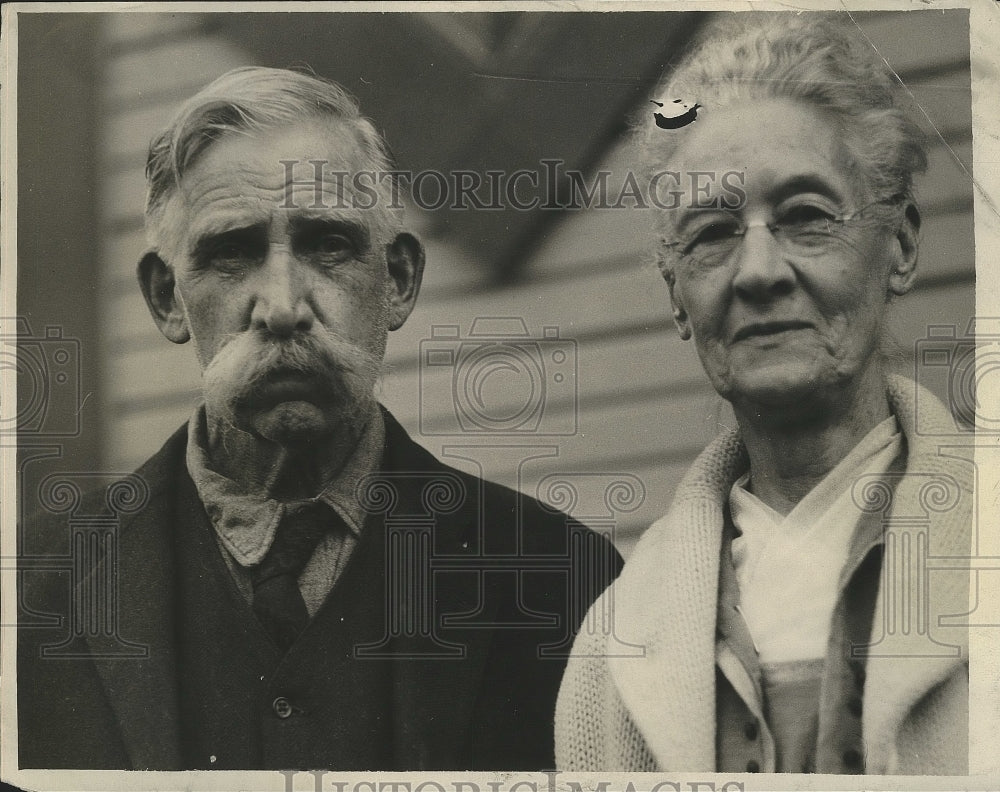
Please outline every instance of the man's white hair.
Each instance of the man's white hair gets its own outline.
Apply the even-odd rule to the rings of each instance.
[[[313,75],[290,70],[259,67],[242,67],[230,71],[215,80],[185,102],[150,144],[145,171],[147,183],[145,210],[146,231],[151,246],[158,251],[164,244],[164,217],[168,204],[184,174],[213,143],[230,135],[251,133],[311,120],[332,120],[341,122],[353,131],[367,166],[378,174],[394,171],[393,157],[384,139],[370,120],[361,115],[357,102],[347,91],[335,82]],[[382,180],[377,185],[383,192],[376,208],[383,233],[388,234],[398,229],[401,220],[398,210],[390,209],[389,188]]]

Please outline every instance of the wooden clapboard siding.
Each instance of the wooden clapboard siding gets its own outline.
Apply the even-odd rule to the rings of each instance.
[[[111,53],[117,56],[131,51],[140,52],[161,45],[165,41],[184,40],[191,36],[197,35],[203,24],[198,15],[181,13],[159,14],[138,14],[111,14],[101,15],[104,29],[104,44]]]
[[[430,414],[427,423],[435,431],[454,422],[452,404],[435,399],[432,404],[420,404],[419,372],[413,372],[413,349],[429,339],[435,324],[458,324],[466,333],[474,316],[522,316],[534,337],[547,325],[560,327],[562,337],[578,340],[579,435],[571,438],[538,437],[538,445],[557,444],[561,456],[544,462],[551,469],[632,472],[651,481],[643,507],[623,519],[617,539],[627,551],[643,527],[664,512],[682,471],[727,412],[708,386],[690,344],[680,344],[671,325],[666,290],[653,268],[650,245],[652,219],[646,211],[591,210],[566,213],[538,250],[523,282],[499,293],[476,294],[473,301],[461,293],[427,294],[408,325],[393,339],[389,358],[399,367],[387,383],[386,401],[416,427],[422,410]],[[922,30],[938,21],[912,13],[901,24],[895,15],[872,20],[869,34],[886,57],[905,52],[896,68],[919,106],[918,120],[931,138],[929,169],[916,186],[924,217],[919,276],[915,291],[888,307],[893,369],[914,376],[914,349],[930,325],[953,323],[960,337],[974,312],[974,251],[972,246],[971,139],[965,19],[956,14],[939,36]],[[626,170],[639,162],[635,144],[624,140],[601,164],[614,175],[608,181],[613,196]],[[902,38],[914,34],[915,27],[936,43],[915,54]],[[488,474],[511,485],[517,484],[517,470],[494,468]],[[449,443],[449,439],[425,434],[421,440],[433,449]],[[937,376],[927,382],[944,398],[943,384]],[[509,413],[501,401],[496,414]]]
[[[100,188],[102,271],[102,340],[104,381],[109,405],[102,451],[105,469],[128,469],[141,464],[187,416],[198,398],[199,374],[192,347],[173,346],[157,332],[136,285],[135,267],[144,249],[142,214],[145,189],[143,171],[148,142],[167,120],[179,102],[208,81],[231,68],[253,62],[252,54],[237,49],[223,38],[206,30],[202,16],[181,14],[101,14],[107,51],[102,88],[104,115],[100,155],[104,175]]]
[[[0,426],[6,452],[17,451],[16,473],[10,468],[10,492],[18,495],[4,503],[4,531],[15,532],[14,523],[29,525],[28,517],[52,506],[42,482],[73,471],[101,472],[99,455],[108,411],[101,376],[101,323],[95,304],[100,298],[101,253],[98,234],[99,210],[94,195],[101,168],[96,156],[100,123],[99,92],[102,52],[97,39],[101,26],[86,13],[49,13],[40,6],[24,6],[3,17],[11,25],[2,31],[18,69],[3,69],[2,99],[5,111],[16,112],[17,125],[4,125],[3,157],[13,163],[16,155],[16,177],[3,185],[13,190],[4,220],[5,254],[2,258],[4,296],[9,298],[10,312],[2,323],[5,330],[0,343],[0,376],[6,384],[18,379]],[[18,530],[18,552],[30,555],[43,550],[29,535]],[[18,345],[16,366],[14,335],[22,336]]]
[[[501,288],[489,287],[475,246],[432,231],[440,226],[432,213],[410,212],[409,222],[427,243],[427,273],[417,308],[404,328],[390,336],[382,398],[413,435],[434,453],[473,471],[477,466],[454,459],[455,447],[489,444],[524,446],[524,455],[552,453],[518,466],[509,451],[475,450],[486,476],[535,494],[539,482],[550,473],[631,474],[642,480],[646,495],[641,507],[619,519],[617,539],[626,552],[646,525],[664,512],[682,473],[720,425],[732,424],[731,414],[710,388],[691,344],[680,341],[672,325],[666,288],[652,263],[652,210],[589,210],[565,211],[550,225],[518,282]],[[101,193],[107,402],[105,463],[110,469],[139,465],[189,414],[198,397],[198,371],[192,348],[171,346],[156,332],[135,285],[134,266],[144,246],[141,226],[142,166],[147,142],[175,105],[199,85],[229,67],[253,62],[255,53],[239,50],[189,16],[180,20],[154,14],[117,17],[105,90],[110,117],[103,136],[107,174]],[[972,165],[967,16],[964,12],[913,12],[905,14],[859,14],[855,17],[913,94],[909,101],[932,141],[929,170],[916,186],[924,217],[919,276],[914,292],[889,306],[894,368],[914,374],[914,350],[932,324],[954,324],[960,337],[974,312],[975,267],[972,234]],[[455,425],[454,370],[421,365],[421,353],[437,343],[435,328],[456,325],[464,338],[477,317],[518,317],[524,321],[530,340],[542,339],[544,327],[555,328],[577,362],[562,383],[549,382],[542,427],[575,428],[574,434],[550,435],[526,432],[495,436],[443,433]],[[598,167],[608,170],[612,196],[628,170],[639,165],[635,142],[626,138],[611,146]],[[490,408],[507,414],[525,400],[525,390],[490,392]],[[158,47],[155,18],[173,25]],[[546,357],[541,368],[549,378],[557,371]],[[938,376],[933,383],[940,396],[946,393]],[[363,109],[378,119],[377,106]],[[143,30],[128,29],[132,18]],[[541,341],[543,357],[551,342]]]
[[[189,37],[157,46],[143,45],[141,49],[130,48],[114,57],[108,67],[106,100],[110,107],[130,111],[146,106],[168,106],[184,99],[206,84],[206,79],[249,61],[249,54],[216,35],[202,33],[195,29]],[[170,74],[170,81],[160,79],[163,74]]]

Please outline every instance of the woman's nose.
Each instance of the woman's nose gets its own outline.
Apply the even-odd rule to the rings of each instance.
[[[746,229],[739,247],[735,253],[735,271],[733,277],[733,287],[740,296],[749,301],[764,302],[789,293],[794,287],[794,271],[790,265],[780,244],[770,229],[765,224],[755,224]]]

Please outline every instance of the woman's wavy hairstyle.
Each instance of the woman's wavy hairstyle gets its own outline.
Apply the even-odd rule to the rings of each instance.
[[[845,13],[734,12],[719,14],[706,28],[677,66],[665,78],[656,97],[679,98],[701,104],[701,117],[734,102],[781,98],[808,103],[829,118],[852,157],[861,186],[878,200],[900,195],[912,197],[913,176],[927,167],[923,133],[899,105],[896,79],[860,30],[845,23]],[[643,118],[645,163],[654,171],[665,170],[674,151],[698,123],[668,132],[656,127],[649,114]]]
[[[252,133],[304,121],[329,119],[344,122],[354,133],[365,161],[375,172],[391,172],[394,168],[392,155],[386,143],[370,120],[361,115],[357,102],[346,90],[333,81],[298,71],[260,67],[240,67],[225,73],[182,104],[166,126],[150,143],[145,171],[147,183],[145,210],[147,233],[154,248],[160,247],[164,212],[183,175],[206,149],[215,142],[230,135]],[[386,217],[382,221],[395,226],[393,220]],[[390,202],[382,201],[383,212]]]

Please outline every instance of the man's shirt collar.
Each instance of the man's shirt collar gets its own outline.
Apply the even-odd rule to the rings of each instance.
[[[242,567],[259,564],[270,548],[278,527],[290,505],[259,493],[246,492],[233,481],[212,469],[207,451],[207,431],[204,404],[200,404],[189,422],[186,464],[202,502],[222,543]],[[363,478],[377,470],[383,455],[385,439],[385,427],[381,411],[375,408],[354,449],[339,473],[314,499],[327,505],[338,514],[355,537],[360,537],[366,515],[356,495],[356,487]]]

